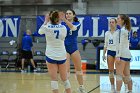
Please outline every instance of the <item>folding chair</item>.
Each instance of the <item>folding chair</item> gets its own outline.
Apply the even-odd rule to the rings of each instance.
[[[37,64],[37,66],[44,69],[44,64],[42,64],[46,61],[43,59],[44,55],[42,51],[35,51],[34,56],[34,60]]]
[[[9,59],[9,52],[7,51],[2,51],[0,54],[0,64],[2,68],[7,68]]]
[[[18,55],[17,51],[12,51],[9,57],[8,66],[7,64],[6,70],[9,66],[9,68],[16,68],[17,59],[17,55]]]

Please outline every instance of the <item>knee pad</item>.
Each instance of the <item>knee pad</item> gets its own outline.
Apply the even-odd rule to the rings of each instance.
[[[58,88],[58,81],[51,81],[51,86],[52,90],[57,90]]]
[[[76,71],[76,75],[83,75],[83,72],[81,71]]]
[[[125,82],[127,83],[131,81],[131,79],[132,81],[131,76],[125,76],[124,79]]]
[[[65,89],[71,88],[71,85],[68,79],[67,80],[63,82]]]
[[[109,76],[110,78],[114,78],[114,72],[109,72]]]
[[[122,75],[117,74],[116,77],[116,81],[118,81],[122,80]]]

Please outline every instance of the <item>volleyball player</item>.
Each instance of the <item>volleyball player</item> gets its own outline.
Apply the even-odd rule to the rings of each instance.
[[[116,87],[117,93],[120,93],[122,84],[122,79],[124,74],[124,80],[126,84],[127,82],[128,86],[128,92],[126,93],[132,93],[132,81],[130,73],[130,66],[131,54],[129,48],[129,34],[131,30],[131,26],[130,19],[127,15],[123,14],[120,14],[119,16],[118,14],[117,23],[121,28],[119,32],[118,41],[116,45],[117,45],[116,48],[117,48],[116,51],[116,60],[115,58],[116,62],[115,64],[116,68]]]
[[[67,33],[67,30],[65,26],[60,24],[60,19],[63,19],[67,24],[68,25],[71,27],[73,27],[73,25],[66,20],[65,21],[64,16],[66,15],[62,14],[60,16],[58,11],[51,11],[50,15],[46,17],[46,19],[44,23],[39,30],[39,34],[45,34],[47,44],[46,45],[46,62],[51,79],[51,86],[53,93],[58,93],[58,81],[57,72],[61,73],[60,74],[61,79],[63,82],[65,88],[65,92],[67,93],[71,93],[71,86],[67,76],[66,61],[66,50],[64,45],[64,41]]]
[[[65,22],[61,23],[66,26],[67,30],[67,35],[65,39],[65,45],[67,53],[67,60],[66,64],[67,62],[67,66],[68,76],[70,73],[70,59],[72,59],[72,61],[74,64],[74,66],[76,70],[76,74],[79,85],[79,88],[77,89],[78,93],[87,93],[85,90],[83,83],[83,78],[82,73],[83,75],[81,67],[81,57],[78,49],[77,42],[78,31],[79,31],[81,25],[76,16],[76,14],[74,10],[67,10],[66,12],[66,16],[65,14],[67,20],[73,24],[73,29],[71,29]]]
[[[110,30],[105,33],[105,39],[104,48],[103,57],[103,61],[105,61],[106,60],[106,56],[105,55],[107,50],[107,62],[109,71],[109,77],[111,85],[111,92],[115,92],[115,86],[114,81],[115,83],[114,78],[114,66],[115,62],[116,50],[116,40],[118,33],[117,29],[116,28],[117,24],[117,20],[114,18],[110,19],[109,23],[110,27]]]

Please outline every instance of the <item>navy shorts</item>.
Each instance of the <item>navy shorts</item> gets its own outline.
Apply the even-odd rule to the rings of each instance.
[[[62,64],[66,62],[66,59],[62,60],[54,60],[46,56],[46,60],[48,63],[57,64]]]
[[[69,53],[71,55],[72,54],[76,51],[78,50],[77,42],[76,44],[66,45],[65,44],[66,52]]]
[[[121,60],[125,61],[130,62],[131,58],[128,58],[120,57],[120,61]]]
[[[109,55],[113,57],[117,56],[116,55],[116,51],[108,50],[107,53],[107,55]]]

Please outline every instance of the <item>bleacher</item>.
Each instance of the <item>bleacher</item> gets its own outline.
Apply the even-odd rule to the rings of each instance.
[[[0,63],[1,69],[5,71],[6,70],[12,70],[10,69],[16,70],[18,66],[20,69],[21,64],[21,60],[20,55],[22,53],[18,53],[21,51],[16,50],[20,48],[17,45],[17,38],[13,37],[1,37],[0,40]],[[38,68],[43,69],[43,70],[47,68],[46,66],[45,59],[45,51],[46,45],[45,38],[43,37],[35,37],[34,41],[33,42],[34,47],[33,45],[34,52],[33,55],[34,57],[33,58],[36,63]],[[28,63],[29,65],[28,59],[25,64],[26,68],[27,68]],[[13,42],[14,40],[14,43],[12,44],[10,44],[11,40]]]
[[[37,67],[41,69],[42,70],[47,69],[45,58],[46,42],[45,37],[34,37],[33,47],[34,51],[34,57],[33,58],[36,63],[37,63]]]
[[[13,37],[0,37],[0,64],[1,68],[7,70],[9,68],[15,68],[18,56],[17,53],[17,38]]]

